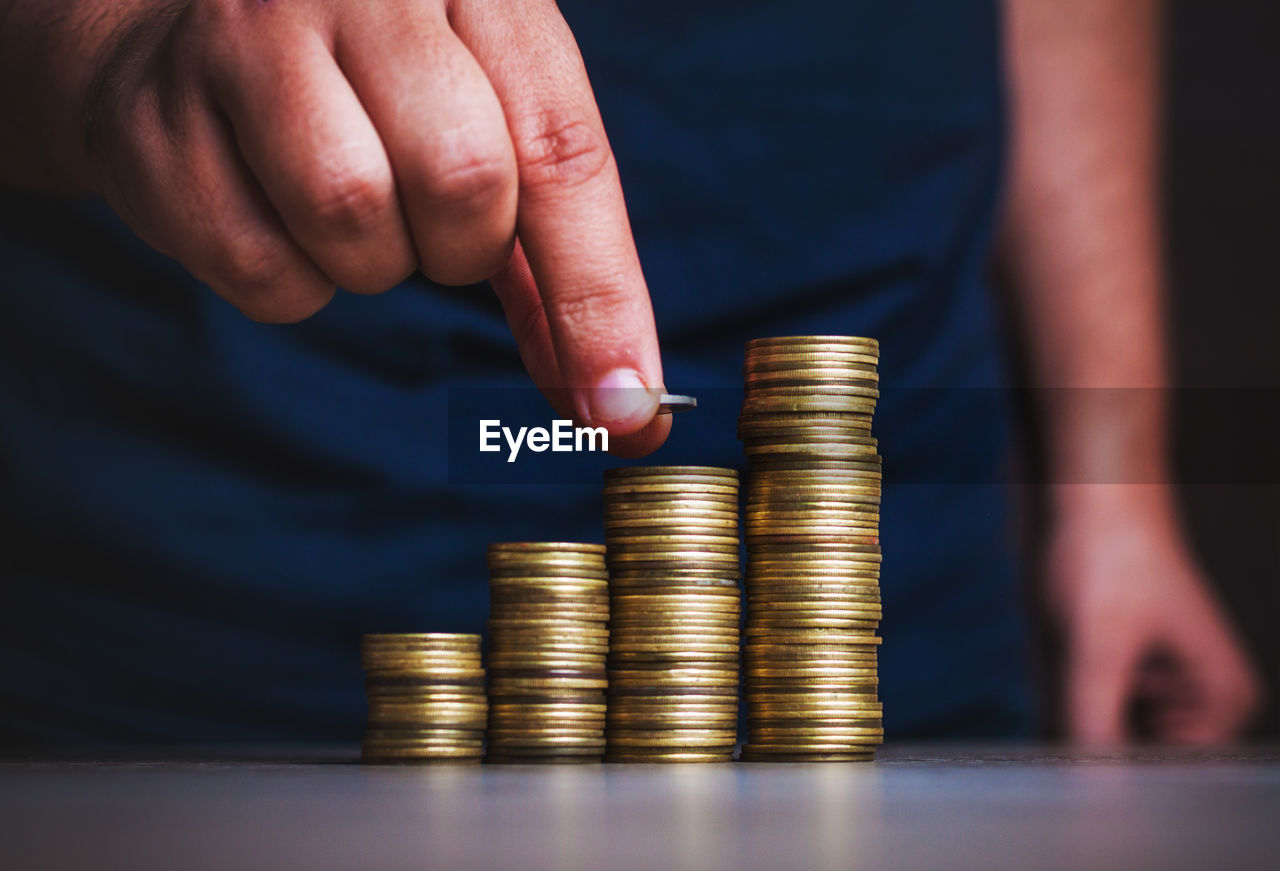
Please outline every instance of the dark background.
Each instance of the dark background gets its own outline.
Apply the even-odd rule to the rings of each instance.
[[[1198,388],[1280,388],[1280,216],[1280,4],[1273,0],[1176,0],[1167,4],[1166,95],[1166,224],[1171,281],[1171,313],[1177,385]],[[1218,582],[1228,608],[1244,632],[1268,682],[1269,696],[1259,735],[1280,738],[1280,506],[1280,487],[1273,483],[1259,485],[1192,483],[1182,485],[1186,516],[1201,557]],[[1268,399],[1266,391],[1223,391],[1228,398],[1213,403],[1214,415],[1197,414],[1185,394],[1174,393],[1179,464],[1187,470],[1203,451],[1220,452],[1237,468],[1274,467],[1280,450],[1280,409],[1250,407]]]

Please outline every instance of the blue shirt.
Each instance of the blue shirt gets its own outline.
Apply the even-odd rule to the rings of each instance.
[[[0,741],[344,740],[358,737],[364,716],[357,639],[366,631],[482,631],[487,605],[483,548],[492,540],[601,540],[599,484],[509,487],[451,484],[447,445],[449,390],[528,384],[498,306],[486,288],[444,289],[418,278],[378,298],[342,294],[320,314],[296,326],[255,325],[139,240],[100,202],[0,192],[0,562],[6,602],[0,610]],[[882,690],[889,736],[999,736],[1025,733],[1031,718],[1001,478],[1009,419],[996,390],[1003,382],[1000,347],[983,279],[1004,139],[997,17],[991,0],[803,2],[694,0],[666,8],[630,0],[560,4],[580,43],[615,152],[654,305],[670,388],[734,397],[745,339],[768,334],[847,333],[879,337],[885,393],[876,421],[885,461]],[[679,418],[671,444],[649,460],[742,466],[731,398]]]

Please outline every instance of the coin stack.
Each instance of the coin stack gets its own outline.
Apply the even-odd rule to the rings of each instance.
[[[481,759],[487,711],[479,635],[428,633],[424,634],[365,634],[361,647],[366,683],[369,717],[363,743],[364,762],[477,762]]]
[[[575,543],[500,543],[491,545],[488,552],[491,602],[489,669],[489,708],[487,761],[519,763],[599,762],[604,751],[606,664],[608,645],[609,597],[604,545]]]
[[[605,476],[605,521],[610,583],[611,639],[609,659],[608,762],[731,762],[737,736],[740,616],[738,510],[738,476],[735,470],[707,466],[613,468]]]
[[[849,761],[872,758],[883,734],[877,690],[877,627],[882,614],[878,582],[881,559],[878,531],[882,474],[876,440],[870,434],[878,392],[878,342],[869,338],[812,336],[759,339],[748,342],[745,363],[745,396],[738,428],[748,460],[748,490],[745,519],[747,615],[744,644],[745,692],[749,731],[741,758],[759,761]]]

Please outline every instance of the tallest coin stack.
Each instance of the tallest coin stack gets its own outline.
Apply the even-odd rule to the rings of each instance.
[[[870,432],[878,391],[878,343],[873,339],[831,336],[763,338],[748,342],[745,363],[745,396],[738,427],[749,464],[745,522],[747,613],[743,651],[748,734],[741,758],[755,761],[871,759],[883,735],[876,663],[877,629],[881,614],[878,580],[881,557],[878,532],[882,460]]]

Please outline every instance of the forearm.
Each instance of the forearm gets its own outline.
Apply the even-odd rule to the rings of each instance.
[[[156,0],[60,0],[0,0],[0,115],[6,119],[0,126],[0,184],[62,192],[77,192],[87,189],[85,147],[84,92],[102,53],[125,18]]]
[[[1011,173],[1003,251],[1016,294],[1015,305],[1026,333],[1031,376],[1041,402],[1055,501],[1074,500],[1097,488],[1072,486],[1083,483],[1157,483],[1157,487],[1121,489],[1163,500],[1161,482],[1167,481],[1166,395],[1167,365],[1163,334],[1161,249],[1157,210],[1158,4],[1155,0],[1077,0],[1006,0],[1013,127]]]

